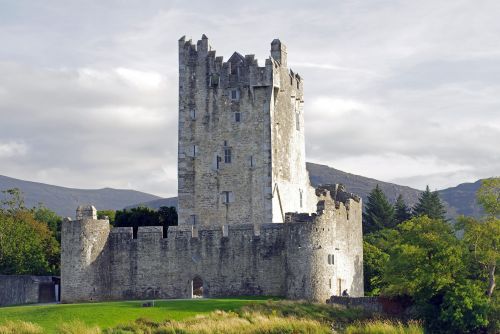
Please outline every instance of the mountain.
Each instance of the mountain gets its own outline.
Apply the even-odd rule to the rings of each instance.
[[[476,193],[480,187],[482,179],[472,183],[467,183],[459,184],[458,186],[440,190],[438,192],[442,200],[448,204],[448,216],[454,217],[461,215],[479,217],[485,213],[476,201]]]
[[[100,189],[78,189],[68,188],[33,182],[16,179],[0,175],[0,190],[18,188],[22,191],[25,201],[26,206],[30,208],[36,206],[40,203],[62,216],[74,217],[77,206],[84,204],[93,204],[98,209],[109,209],[116,210],[135,203],[146,202],[160,199],[160,197],[153,195],[133,190],[125,190],[108,188]]]
[[[131,205],[125,207],[125,209],[129,209],[138,207],[142,206],[143,207],[147,207],[151,209],[158,209],[163,206],[170,207],[172,206],[177,207],[177,197],[171,197],[169,198],[162,198],[150,201],[138,203]]]
[[[401,194],[408,206],[412,206],[417,202],[421,191],[416,189],[391,183],[381,181],[374,179],[352,174],[335,169],[325,165],[311,163],[307,163],[306,166],[310,176],[310,180],[313,186],[316,186],[320,184],[332,184],[336,183],[343,184],[347,190],[362,197],[364,203],[366,203],[368,195],[371,191],[378,184],[388,198],[390,202],[395,202],[397,197]]]
[[[403,186],[357,175],[349,173],[324,165],[312,163],[307,163],[306,167],[309,173],[312,185],[339,183],[345,185],[348,191],[356,194],[362,197],[364,203],[366,203],[368,194],[378,184],[391,202],[395,202],[400,193],[406,202],[410,207],[416,204],[422,191],[407,186]],[[452,219],[461,214],[465,215],[469,215],[477,217],[481,215],[482,211],[475,201],[475,194],[480,185],[481,180],[474,183],[466,183],[450,188],[438,191],[441,198],[447,209],[448,218]],[[156,209],[162,206],[177,206],[177,199],[176,197],[154,200],[150,202],[144,202],[129,206],[128,208],[140,206],[144,206]]]
[[[63,216],[73,216],[77,206],[82,204],[91,203],[99,209],[119,209],[146,206],[156,210],[162,206],[177,206],[177,197],[164,198],[132,190],[121,190],[108,188],[93,190],[73,189],[26,181],[0,176],[0,190],[18,188],[22,190],[28,207],[36,206],[41,203]],[[412,206],[417,202],[421,191],[410,187],[394,184],[341,171],[322,164],[306,163],[312,185],[340,183],[346,186],[347,190],[362,197],[365,204],[369,192],[378,184],[392,203],[400,193],[408,205]],[[464,183],[457,186],[437,191],[447,208],[448,217],[452,219],[461,214],[478,217],[482,214],[482,210],[476,202],[475,197],[476,192],[480,186],[481,180],[474,183]]]

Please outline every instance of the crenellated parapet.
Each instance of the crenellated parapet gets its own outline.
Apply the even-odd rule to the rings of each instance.
[[[227,61],[224,61],[222,56],[217,56],[215,50],[212,50],[207,37],[203,34],[202,39],[198,40],[196,44],[184,37],[179,40],[179,59],[180,69],[192,74],[193,70],[198,66],[204,66],[206,70],[205,78],[197,78],[205,81],[206,87],[210,89],[224,89],[242,86],[254,87],[271,86],[273,81],[272,80],[273,66],[280,66],[276,62],[266,61],[265,66],[259,66],[257,60],[253,54],[243,56],[236,51]]]

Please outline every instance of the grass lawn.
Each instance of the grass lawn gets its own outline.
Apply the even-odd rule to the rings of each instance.
[[[157,321],[168,319],[181,320],[200,314],[207,314],[215,310],[235,310],[249,304],[263,303],[272,298],[266,297],[240,297],[238,298],[174,300],[163,300],[155,302],[155,307],[142,307],[143,301],[109,302],[101,303],[69,304],[33,305],[6,307],[0,308],[0,324],[10,320],[20,320],[35,323],[44,328],[45,332],[52,333],[60,323],[78,319],[89,325],[97,325],[102,328],[106,328],[129,322],[141,317]]]

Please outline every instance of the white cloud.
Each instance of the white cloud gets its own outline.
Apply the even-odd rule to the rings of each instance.
[[[161,87],[162,80],[162,76],[158,73],[152,72],[140,71],[132,69],[124,68],[117,68],[115,71],[124,79],[128,82],[136,86],[141,89],[148,90],[153,90],[157,89]]]
[[[19,156],[25,156],[28,151],[28,147],[24,143],[12,141],[8,142],[1,142],[0,140],[0,158],[9,158]]]

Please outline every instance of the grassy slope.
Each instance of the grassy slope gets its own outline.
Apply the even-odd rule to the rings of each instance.
[[[255,303],[263,303],[270,298],[243,297],[235,299],[213,299],[173,300],[155,301],[155,307],[142,307],[143,302],[139,301],[96,303],[83,304],[33,305],[8,307],[0,308],[0,323],[10,320],[20,320],[39,324],[47,332],[51,334],[60,323],[78,319],[89,325],[98,325],[102,328],[107,328],[132,321],[138,318],[143,317],[158,321],[167,319],[182,320],[200,314],[207,314],[215,310],[235,310],[243,306]]]

